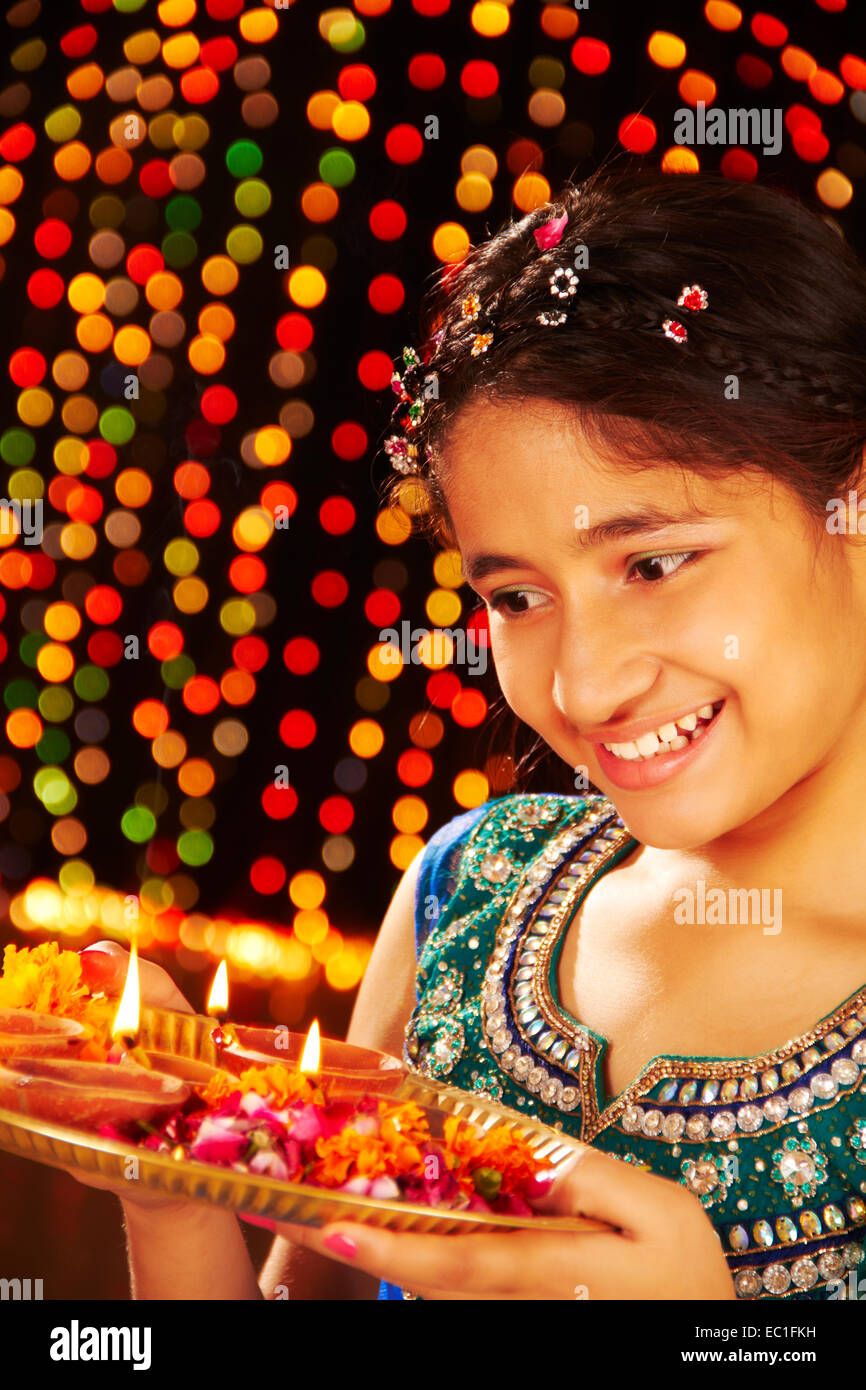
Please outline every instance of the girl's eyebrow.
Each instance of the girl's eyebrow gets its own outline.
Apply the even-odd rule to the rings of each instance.
[[[672,526],[707,524],[714,519],[692,510],[676,515],[652,508],[602,521],[591,527],[576,529],[574,543],[578,551],[596,547],[608,541],[659,531]],[[499,553],[483,553],[463,558],[464,575],[470,583],[476,583],[491,573],[510,568],[534,568],[530,563],[522,558]]]

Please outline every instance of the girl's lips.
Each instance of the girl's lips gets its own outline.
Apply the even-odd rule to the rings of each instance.
[[[641,790],[656,786],[677,775],[699,755],[704,746],[713,736],[726,708],[726,700],[709,724],[703,726],[703,731],[697,738],[691,739],[686,747],[665,754],[659,753],[649,759],[631,761],[618,758],[600,743],[594,745],[599,764],[606,777],[616,786],[625,790]]]

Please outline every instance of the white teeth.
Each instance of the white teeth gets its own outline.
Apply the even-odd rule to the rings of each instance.
[[[616,756],[626,760],[635,760],[640,758],[640,753],[634,742],[623,744],[611,745],[610,750],[614,752]]]
[[[656,733],[650,732],[635,740],[636,746],[640,754],[645,757],[649,756],[656,753],[659,747],[660,741]]]
[[[713,718],[716,708],[713,704],[702,706],[697,712],[692,712],[674,722],[662,724],[657,731],[647,733],[636,740],[625,743],[603,744],[605,748],[619,758],[630,761],[642,758],[647,759],[657,755],[679,750],[693,740],[689,736],[697,729],[699,720],[709,720]]]

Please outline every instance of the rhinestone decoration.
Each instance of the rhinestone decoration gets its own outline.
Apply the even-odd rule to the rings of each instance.
[[[506,853],[487,854],[478,867],[478,872],[476,878],[476,886],[482,886],[479,880],[500,884],[506,883],[515,871],[515,865]]]
[[[520,936],[527,910],[544,896],[545,884],[559,872],[574,885],[575,875],[562,870],[563,861],[581,841],[591,841],[600,829],[602,833],[585,852],[589,865],[594,866],[599,854],[610,848],[603,829],[614,817],[612,810],[603,809],[586,815],[579,827],[570,826],[559,833],[523,875],[513,903],[500,928],[486,975],[481,1004],[487,1041],[500,1061],[506,1056],[505,1070],[513,1069],[513,1076],[547,1103],[569,1114],[580,1104],[580,1090],[567,1084],[567,1076],[575,1076],[591,1043],[581,1032],[576,1039],[567,1038],[547,1024],[534,994],[538,945],[550,928],[552,916],[566,896],[566,889],[558,885],[552,888],[543,905]],[[504,968],[517,937],[521,936],[512,982],[514,1026],[508,1025],[510,1006]],[[505,878],[505,867],[499,860],[506,859],[510,872],[515,868],[506,856],[486,856],[479,866],[480,874]],[[521,1043],[534,1049],[536,1056],[531,1060],[525,1053],[512,1061],[510,1049],[515,1046],[522,1051]],[[609,805],[601,798],[592,798],[604,808]],[[553,1062],[561,1076],[549,1070]],[[615,824],[622,830],[622,822],[616,817]]]
[[[857,1162],[861,1164],[866,1164],[866,1116],[857,1120],[848,1132],[848,1142]]]
[[[697,284],[690,286],[684,286],[676,302],[679,307],[684,307],[696,312],[708,308],[708,293]]]
[[[681,1184],[696,1195],[705,1207],[711,1207],[717,1202],[725,1201],[735,1173],[734,1160],[728,1155],[703,1152],[697,1160],[685,1160],[681,1165]]]
[[[786,1292],[791,1283],[791,1275],[783,1264],[775,1263],[765,1267],[762,1278],[763,1288],[769,1292],[776,1295]]]
[[[797,1137],[791,1136],[786,1138],[783,1145],[773,1153],[772,1179],[782,1184],[795,1207],[801,1207],[804,1198],[811,1198],[820,1184],[827,1180],[826,1159],[820,1152],[815,1141],[808,1136]]]
[[[665,319],[662,326],[665,336],[677,343],[682,343],[687,341],[688,335],[687,330],[683,324],[677,321],[670,319]]]
[[[576,294],[579,278],[571,267],[558,267],[549,278],[550,294],[560,299],[566,299]]]
[[[742,1270],[735,1275],[734,1283],[737,1296],[743,1298],[757,1298],[763,1286],[760,1274],[753,1270]]]

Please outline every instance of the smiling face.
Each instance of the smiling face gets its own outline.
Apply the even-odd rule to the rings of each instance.
[[[773,808],[767,826],[804,779],[828,789],[866,749],[866,551],[811,521],[795,492],[763,472],[712,477],[666,465],[648,469],[618,468],[589,447],[572,414],[553,402],[533,400],[512,404],[487,399],[464,407],[448,439],[442,483],[467,579],[488,606],[493,662],[507,703],[571,768],[580,769],[613,801],[630,830],[644,845],[685,849],[707,844]]]

